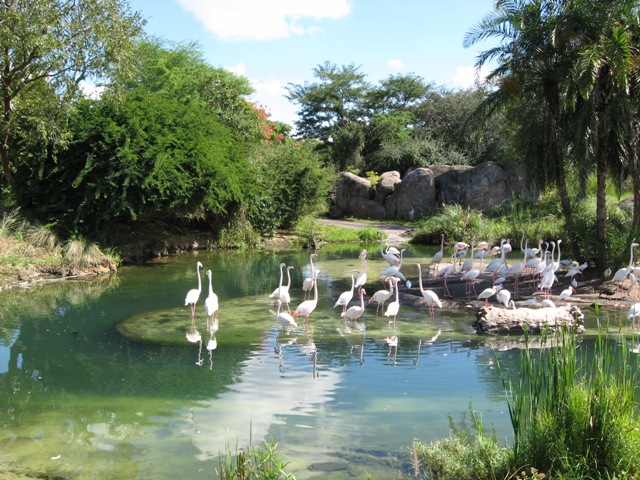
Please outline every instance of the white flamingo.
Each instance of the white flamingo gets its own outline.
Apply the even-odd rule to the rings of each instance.
[[[444,234],[441,234],[441,246],[439,251],[435,253],[430,263],[430,265],[434,265],[434,271],[433,276],[435,277],[439,267],[439,265],[443,258],[444,254]]]
[[[401,259],[394,254],[386,252],[383,249],[383,235],[381,231],[380,234],[380,249],[382,257],[388,262],[391,266],[400,264],[401,263]],[[387,247],[387,251],[389,249],[388,245]]]
[[[347,306],[353,297],[355,285],[355,277],[354,273],[358,273],[358,270],[352,270],[351,279],[352,278],[351,289],[344,292],[340,295],[338,299],[334,305],[334,308],[340,305],[343,306],[343,312],[347,310]]]
[[[631,306],[628,313],[628,317],[627,317],[631,322],[632,327],[634,326],[636,321],[640,319],[640,303],[635,303],[635,304]]]
[[[286,329],[297,328],[297,323],[294,318],[290,313],[281,311],[281,307],[282,303],[280,299],[276,299],[275,304],[276,302],[277,310],[276,315],[276,319],[283,329],[288,330]]]
[[[622,283],[629,275],[633,269],[633,249],[640,244],[634,242],[630,245],[630,261],[628,267],[622,268],[616,271],[612,279],[613,282],[620,282],[617,288],[622,289]]]
[[[196,265],[198,280],[198,288],[189,290],[186,296],[185,301],[185,305],[191,305],[191,309],[192,319],[195,317],[195,313],[196,305],[200,296],[202,288],[201,283],[200,268],[203,267],[202,263],[198,261]]]
[[[389,317],[393,316],[393,324],[395,329],[396,323],[396,318],[399,311],[400,305],[399,299],[398,288],[397,284],[400,280],[395,277],[390,277],[394,283],[396,297],[395,301],[391,302],[388,306],[384,316]],[[392,323],[389,319],[389,325]]]
[[[204,308],[207,315],[207,330],[209,330],[209,324],[213,325],[215,319],[215,315],[219,308],[219,304],[218,297],[213,291],[212,286],[212,274],[211,270],[207,270],[206,274],[209,280],[208,295],[204,303]]]
[[[380,276],[384,277],[391,276],[395,276],[399,273],[402,266],[403,260],[403,253],[407,250],[403,248],[403,249],[400,250],[400,254],[399,263],[395,265],[393,265],[380,272]]]
[[[363,270],[358,276],[355,283],[355,287],[359,291],[366,283],[368,274],[367,273],[367,267],[366,258],[368,253],[367,250],[363,250],[359,256],[363,269]]]
[[[308,323],[308,318],[317,306],[318,301],[317,278],[320,272],[319,270],[315,270],[314,273],[313,286],[314,294],[314,298],[310,300],[306,300],[300,303],[292,315],[294,319],[298,316],[303,316],[303,324],[306,326]]]
[[[384,305],[389,298],[393,295],[394,289],[394,284],[393,277],[387,277],[387,281],[389,282],[389,290],[383,289],[377,291],[369,298],[368,303],[375,302],[378,304],[376,310],[376,316],[381,308],[384,309]]]
[[[439,270],[435,279],[442,278],[444,282],[444,296],[453,297],[449,291],[447,284],[447,280],[449,276],[453,273],[455,269],[455,265],[449,265]]]
[[[313,258],[317,257],[319,256],[315,253],[310,254],[311,276],[304,279],[302,287],[304,294],[304,299],[307,299],[310,291],[314,288],[315,278],[314,271],[315,271],[313,262]]]
[[[504,304],[505,308],[508,308],[509,304],[511,300],[511,293],[508,289],[502,288],[497,292],[496,297],[498,301],[498,302]]]
[[[426,301],[429,308],[430,314],[433,317],[435,314],[435,305],[442,309],[442,304],[439,298],[435,292],[429,289],[423,289],[422,279],[421,266],[418,262],[417,266],[419,275],[419,286],[421,293]]]
[[[364,303],[364,296],[366,292],[364,288],[361,288],[359,293],[360,299],[360,305],[355,305],[350,307],[345,311],[342,312],[341,317],[345,319],[345,320],[350,319],[355,322],[361,317],[364,312],[365,308]]]

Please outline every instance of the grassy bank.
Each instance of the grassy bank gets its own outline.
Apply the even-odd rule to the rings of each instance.
[[[71,239],[63,242],[47,227],[30,223],[20,217],[17,211],[3,214],[0,218],[0,286],[7,286],[31,281],[43,277],[64,277],[102,273],[115,270],[120,262],[117,252],[104,252],[97,245],[82,238]]]

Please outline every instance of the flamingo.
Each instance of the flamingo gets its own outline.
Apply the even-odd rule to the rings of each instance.
[[[436,278],[443,278],[444,282],[444,292],[445,296],[447,296],[451,298],[452,296],[448,289],[447,282],[447,278],[453,273],[455,269],[455,265],[449,265],[445,267],[444,267],[437,272]]]
[[[419,287],[421,292],[429,307],[430,315],[433,317],[435,313],[434,312],[435,305],[442,309],[442,304],[439,298],[435,292],[429,289],[425,290],[423,287],[422,280],[421,266],[418,262],[417,266],[419,275]]]
[[[521,307],[527,307],[535,305],[537,305],[538,301],[538,298],[534,297],[528,299],[522,303]]]
[[[635,323],[635,321],[640,319],[640,303],[636,303],[630,307],[627,318],[631,321],[632,326],[632,328]]]
[[[441,261],[442,261],[444,253],[444,234],[441,234],[441,246],[439,251],[435,253],[430,263],[430,265],[434,265],[434,271],[433,275],[435,278],[437,270]]]
[[[355,283],[355,287],[359,290],[364,286],[367,280],[367,270],[366,257],[368,253],[367,250],[363,250],[359,256],[361,263],[363,267],[363,271],[358,276]]]
[[[399,299],[398,288],[397,284],[400,280],[395,277],[390,277],[394,283],[396,297],[395,301],[391,302],[388,306],[386,312],[383,314],[387,317],[393,316],[393,323],[395,329],[396,323],[396,318],[399,311],[400,305]],[[391,322],[389,319],[389,325]]]
[[[310,291],[314,288],[314,284],[315,280],[313,258],[317,257],[319,256],[315,253],[310,254],[311,276],[304,279],[302,287],[304,294],[304,299],[307,299]]]
[[[279,285],[269,296],[269,298],[278,298],[280,294],[280,292],[283,287],[283,270],[286,265],[285,263],[280,263],[279,267],[280,269],[280,276]]]
[[[464,274],[461,278],[461,281],[464,281],[466,284],[466,289],[467,299],[469,299],[470,294],[473,287],[474,294],[478,295],[477,294],[475,288],[475,281],[480,274],[480,269],[471,269]]]
[[[454,251],[452,255],[452,263],[454,263],[455,265],[456,259],[460,265],[462,263],[462,259],[466,257],[468,250],[470,245],[465,242],[461,241],[454,244]]]
[[[355,278],[354,274],[359,272],[356,270],[352,270],[351,276],[352,280],[351,289],[344,292],[340,295],[338,299],[334,305],[334,308],[339,305],[343,305],[343,313],[347,308],[347,306],[353,297],[355,285]]]
[[[313,283],[314,297],[313,299],[304,301],[300,304],[298,306],[292,315],[294,319],[298,316],[302,315],[303,319],[303,324],[306,326],[308,322],[308,318],[317,306],[318,301],[317,280],[318,275],[320,271],[315,269],[314,274]]]
[[[511,293],[508,289],[502,288],[497,292],[496,297],[499,303],[505,304],[505,308],[508,308],[509,304],[511,300]]]
[[[215,315],[218,310],[219,306],[218,297],[213,291],[212,286],[212,274],[211,270],[207,270],[206,274],[209,280],[208,295],[204,303],[204,308],[207,315],[207,328],[209,331],[209,324],[213,325],[215,319]]]
[[[390,246],[389,245],[389,244],[385,242],[385,253],[390,254],[392,254],[396,256],[399,256],[400,252],[396,247]]]
[[[386,277],[389,276],[395,276],[399,273],[402,266],[403,260],[403,253],[407,250],[403,248],[403,249],[400,250],[400,254],[399,263],[395,265],[393,265],[387,268],[380,273],[380,276]]]
[[[401,258],[398,257],[394,254],[385,252],[383,249],[383,234],[384,233],[380,232],[380,249],[382,257],[392,266],[397,265],[401,263]],[[387,249],[389,249],[388,245],[387,244]]]
[[[525,242],[525,248],[523,249],[524,253],[524,257],[522,261],[513,264],[507,269],[506,276],[514,276],[514,294],[516,298],[518,297],[519,277],[525,269],[527,264],[527,247]]]
[[[506,240],[502,238],[499,249],[501,255],[500,258],[496,258],[491,261],[486,267],[485,272],[493,274],[492,275],[493,280],[495,284],[495,281],[497,272],[500,267],[505,263],[505,259],[506,251],[504,247]]]
[[[472,240],[471,249],[471,254],[469,258],[466,258],[461,268],[461,271],[467,272],[473,269],[474,254],[475,248],[475,240]]]
[[[387,300],[393,295],[394,289],[394,284],[393,277],[387,277],[389,284],[389,290],[383,289],[376,291],[368,301],[368,303],[372,302],[372,301],[377,303],[376,315],[377,315],[381,306],[384,310],[384,305]]]
[[[295,268],[292,266],[287,266],[287,275],[288,281],[286,286],[282,285],[282,268],[287,265],[281,262],[280,266],[281,274],[279,287],[275,289],[269,298],[274,298],[279,299],[282,303],[286,305],[289,312],[290,312],[289,303],[290,305],[290,294],[289,292],[291,283],[291,279],[290,270]]]
[[[621,282],[618,287],[620,290],[622,287],[622,283],[629,275],[633,269],[633,249],[640,244],[633,242],[630,247],[630,261],[628,267],[617,270],[613,276],[612,281],[615,282]]]
[[[359,292],[360,300],[360,305],[355,305],[350,307],[345,311],[342,312],[341,317],[345,319],[345,320],[350,319],[355,322],[361,317],[364,312],[365,308],[364,301],[364,296],[366,292],[364,288],[361,288]]]
[[[276,319],[282,327],[282,328],[286,330],[292,328],[296,328],[298,325],[294,318],[290,313],[286,312],[281,312],[281,307],[282,303],[280,299],[276,299],[275,304],[276,302],[277,310],[276,315]]]
[[[185,301],[185,305],[191,305],[191,309],[192,319],[195,317],[195,313],[196,305],[201,293],[201,281],[200,270],[203,266],[201,262],[198,261],[196,265],[198,280],[198,288],[189,290],[186,296]]]

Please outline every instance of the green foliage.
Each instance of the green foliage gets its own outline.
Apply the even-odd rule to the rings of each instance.
[[[261,144],[252,151],[249,159],[253,183],[246,186],[247,192],[251,192],[251,200],[248,214],[248,218],[254,228],[262,234],[272,234],[278,229],[291,229],[301,217],[321,213],[326,207],[326,199],[334,179],[332,172],[324,167],[320,157],[314,150],[310,143],[294,143],[277,144]]]
[[[68,149],[56,156],[50,155],[38,162],[22,164],[19,180],[20,202],[45,223],[55,223],[57,231],[81,234],[104,239],[127,223],[164,221],[175,224],[190,221],[206,221],[213,225],[227,222],[243,202],[247,191],[244,185],[252,181],[247,175],[251,170],[245,161],[237,136],[221,123],[219,112],[211,108],[212,99],[200,94],[194,86],[211,78],[213,69],[202,63],[198,56],[181,50],[173,55],[159,48],[141,48],[138,70],[143,81],[136,86],[125,83],[106,91],[98,101],[85,100],[78,103],[70,124],[75,136]],[[162,58],[164,70],[151,80],[149,71],[157,70]]]
[[[618,206],[609,198],[607,210],[607,236],[606,249],[609,253],[612,265],[623,265],[628,263],[628,235],[631,218],[628,212]],[[574,223],[577,235],[581,257],[590,262],[595,262],[599,244],[596,225],[596,198],[589,197],[575,205],[574,214]]]
[[[437,140],[408,138],[384,143],[366,158],[366,168],[377,171],[399,170],[402,174],[411,168],[426,167],[437,165],[464,165],[469,163],[468,158],[454,149]]]
[[[495,241],[501,238],[508,238],[514,241],[520,239],[521,234],[518,230],[523,230],[530,242],[534,238],[537,246],[537,239],[553,239],[562,238],[564,231],[564,225],[557,211],[559,207],[556,200],[549,197],[534,203],[519,200],[513,201],[495,210],[484,213],[474,210],[465,209],[456,204],[446,205],[436,215],[420,221],[411,242],[415,244],[440,244],[440,235],[444,233],[446,239],[467,239],[474,238]]]
[[[563,328],[545,339],[549,348],[534,350],[528,347],[522,352],[522,365],[515,383],[500,370],[507,394],[508,403],[514,434],[514,468],[523,465],[534,465],[541,471],[558,478],[613,478],[620,475],[632,477],[640,474],[640,427],[634,395],[634,386],[637,380],[637,370],[630,368],[624,338],[621,343],[608,341],[603,327],[599,332],[594,353],[588,363],[577,347],[576,333]],[[613,352],[618,349],[623,345],[621,354]]]
[[[14,187],[11,169],[13,162],[21,159],[21,152],[15,151],[13,142],[23,134],[32,136],[32,132],[11,130],[14,126],[22,124],[24,117],[35,114],[30,123],[38,125],[37,136],[48,139],[47,145],[51,145],[66,129],[64,116],[55,117],[57,121],[49,122],[52,118],[51,99],[54,91],[59,111],[64,111],[77,94],[80,80],[106,79],[118,68],[125,69],[132,58],[133,42],[141,33],[144,22],[138,13],[133,13],[123,0],[86,0],[82,2],[53,2],[46,0],[35,0],[27,2],[8,2],[3,5],[0,27],[0,42],[4,53],[0,59],[0,90],[3,96],[2,109],[3,124],[12,140],[10,144],[2,145],[0,152],[3,158],[4,174],[10,187]],[[44,108],[39,112],[37,105],[41,100]]]
[[[271,439],[271,442],[263,441],[265,448],[257,447],[251,444],[246,452],[237,450],[234,455],[229,449],[224,456],[220,454],[219,461],[219,466],[216,470],[217,477],[223,480],[295,480],[295,474],[285,472],[289,463],[282,460],[278,451],[277,452],[278,443]]]
[[[475,237],[480,238],[488,238],[484,232],[488,231],[487,223],[483,214],[477,211],[463,208],[457,204],[447,204],[435,215],[419,222],[418,227],[411,242],[415,244],[440,244],[440,235],[444,234],[446,239],[459,240]]]
[[[457,427],[450,418],[450,427],[451,433],[449,437],[427,444],[417,441],[413,443],[414,461],[421,465],[426,475],[435,480],[473,479],[482,480],[496,480],[505,478],[511,461],[510,450],[500,445],[494,433],[490,435],[484,435],[482,423],[470,406],[469,410],[473,421],[473,430],[468,425],[464,416]]]

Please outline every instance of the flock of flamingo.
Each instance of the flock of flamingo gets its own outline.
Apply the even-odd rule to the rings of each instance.
[[[552,289],[558,282],[558,273],[566,270],[564,277],[570,280],[570,285],[558,295],[557,301],[567,301],[578,286],[576,277],[587,268],[587,264],[561,259],[561,240],[547,242],[539,241],[537,248],[529,248],[524,230],[519,230],[522,235],[520,242],[521,260],[509,265],[506,256],[512,249],[509,239],[502,239],[499,245],[491,247],[489,242],[483,241],[476,244],[474,239],[470,244],[461,241],[454,244],[453,251],[447,266],[439,267],[444,258],[444,234],[441,235],[440,249],[433,257],[425,273],[443,282],[443,295],[452,298],[446,281],[453,276],[458,276],[460,281],[465,282],[467,301],[472,293],[486,304],[495,295],[498,302],[508,308],[516,309],[514,299],[519,297],[521,280],[528,281],[538,294],[522,302],[521,307],[541,306],[555,308],[552,298]],[[360,269],[351,271],[351,288],[341,293],[333,306],[342,308],[341,319],[357,322],[364,313],[367,304],[376,303],[376,316],[381,312],[395,328],[400,306],[398,286],[401,281],[410,289],[411,283],[402,272],[404,249],[399,250],[388,245],[384,248],[382,232],[380,238],[380,254],[390,266],[379,273],[379,277],[385,287],[376,291],[365,301],[368,277],[367,262],[368,251],[363,249],[359,256]],[[318,253],[310,253],[311,275],[303,281],[304,300],[291,312],[291,267],[281,262],[279,286],[269,295],[277,308],[275,318],[284,329],[298,328],[297,318],[301,317],[305,328],[318,303],[318,271],[313,262]],[[206,270],[209,281],[208,295],[204,302],[208,331],[217,330],[218,296],[212,291],[211,270]],[[633,264],[634,249],[640,245],[634,241],[630,247],[630,260],[629,265],[616,271],[612,278],[621,290],[623,281],[629,279],[635,287],[640,270],[640,265]],[[417,262],[419,288],[431,316],[435,316],[435,307],[442,308],[442,302],[434,290],[423,288],[422,266]],[[189,291],[185,299],[185,306],[190,305],[193,327],[196,307],[202,288],[200,273],[201,263],[197,261],[198,288]],[[483,276],[491,278],[492,285],[477,294],[474,286]],[[640,318],[640,302],[631,306],[627,318],[633,323]],[[513,280],[513,294],[503,285],[509,280]],[[357,304],[350,305],[357,290]],[[484,267],[485,259],[493,258]],[[284,284],[285,268],[288,282]],[[609,269],[604,275],[612,276]]]

